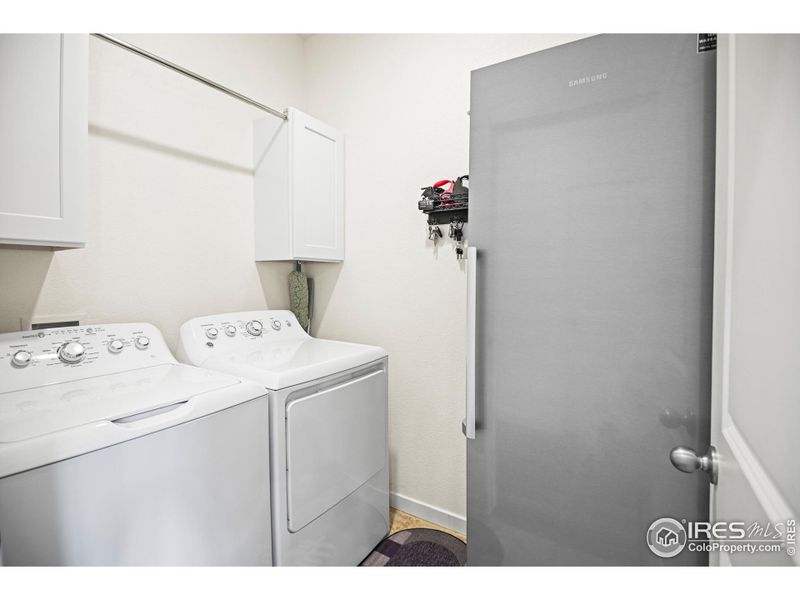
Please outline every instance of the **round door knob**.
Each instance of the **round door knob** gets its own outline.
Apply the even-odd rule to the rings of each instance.
[[[120,353],[124,347],[124,343],[120,340],[116,339],[108,342],[108,351],[114,354]]]
[[[699,470],[704,471],[709,477],[712,484],[716,484],[718,479],[718,461],[715,447],[711,445],[705,455],[699,456],[693,449],[682,446],[677,446],[670,451],[670,461],[675,468],[686,473],[692,473]]]
[[[150,344],[150,339],[145,336],[140,336],[135,339],[135,347],[141,350],[144,350],[148,348]]]
[[[236,334],[236,327],[232,325],[229,325],[224,328],[226,335],[230,337],[234,337]]]
[[[58,351],[58,357],[63,363],[72,364],[80,363],[85,358],[85,348],[81,343],[72,341],[74,342],[67,342],[61,345]]]
[[[205,330],[206,336],[210,339],[216,339],[218,336],[219,332],[217,328],[215,327],[211,327]]]
[[[260,336],[263,330],[263,326],[261,322],[257,320],[253,320],[246,323],[246,328],[247,332],[254,336]]]
[[[17,367],[24,367],[28,366],[31,362],[33,357],[31,353],[25,350],[18,350],[12,357],[12,364]]]

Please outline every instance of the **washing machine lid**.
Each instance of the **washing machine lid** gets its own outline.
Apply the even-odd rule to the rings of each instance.
[[[155,366],[0,394],[0,478],[105,448],[185,423],[264,396],[266,392],[261,385],[200,368],[176,364],[164,364]]]
[[[196,396],[237,385],[241,380],[231,376],[179,364],[166,364],[156,366],[0,394],[0,444],[19,442],[73,428],[103,422],[125,423],[135,416],[184,402]]]
[[[213,355],[202,365],[210,369],[216,369],[239,375],[260,383],[269,389],[278,390],[318,379],[326,376],[356,368],[386,357],[387,353],[380,347],[314,338],[280,341],[265,343],[246,349],[238,347],[230,352]]]

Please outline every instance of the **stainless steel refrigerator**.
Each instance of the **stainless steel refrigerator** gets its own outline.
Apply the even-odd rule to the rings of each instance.
[[[716,57],[711,38],[694,35],[609,35],[592,37],[473,71],[471,84],[470,199],[468,265],[468,395],[464,431],[468,438],[467,529],[469,565],[707,565],[707,553],[684,550],[670,559],[654,555],[647,543],[648,527],[659,517],[690,521],[708,520],[709,480],[703,473],[683,473],[670,464],[670,449],[681,444],[703,452],[709,445],[715,134]]]

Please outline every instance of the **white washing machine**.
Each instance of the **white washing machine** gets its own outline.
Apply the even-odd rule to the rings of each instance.
[[[299,325],[291,311],[269,310],[205,316],[188,321],[181,327],[178,358],[189,363],[251,379],[269,390],[273,543],[273,560],[276,565],[358,565],[389,530],[389,478],[387,432],[388,403],[387,380],[388,358],[383,348],[312,338]]]
[[[155,326],[139,323],[60,328],[0,334],[0,563],[8,565],[271,565],[268,445],[262,432],[268,427],[268,403],[262,387],[236,377],[177,363]]]

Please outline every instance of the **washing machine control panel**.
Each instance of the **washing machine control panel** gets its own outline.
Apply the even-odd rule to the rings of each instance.
[[[158,329],[152,325],[143,323],[66,327],[0,334],[0,393],[13,390],[34,387],[113,373],[125,370],[175,362]]]

